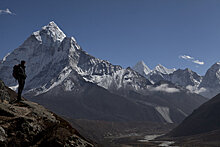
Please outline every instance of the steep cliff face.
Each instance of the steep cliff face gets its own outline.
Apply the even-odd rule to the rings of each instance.
[[[72,128],[70,124],[55,114],[49,111],[42,106],[32,102],[24,100],[18,103],[14,103],[10,104],[16,97],[16,93],[5,86],[3,82],[0,79],[0,100],[1,98],[0,107],[0,146],[4,147],[13,146],[19,147],[42,146],[54,147],[59,146],[69,146],[76,147],[74,146],[90,147],[94,146],[94,145],[81,136],[76,130]]]

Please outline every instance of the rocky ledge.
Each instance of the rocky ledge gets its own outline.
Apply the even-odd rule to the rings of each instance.
[[[36,103],[28,101],[23,98],[23,100],[17,103],[12,103],[16,98],[16,93],[4,85],[4,84],[0,79],[0,146],[3,147],[38,147],[44,146],[51,147],[63,147],[61,146],[70,147],[93,147],[95,144],[87,140],[83,137],[73,128],[71,126],[68,122],[64,120],[55,114],[49,111],[42,106]]]

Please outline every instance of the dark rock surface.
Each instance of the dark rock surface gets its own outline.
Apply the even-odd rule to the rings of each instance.
[[[72,146],[73,147],[77,146],[82,147],[90,147],[94,146],[94,145],[81,136],[76,130],[72,128],[70,124],[55,114],[49,111],[42,106],[36,103],[24,100],[24,99],[20,102],[16,103],[12,103],[16,96],[16,93],[4,86],[4,84],[0,79],[0,94],[1,98],[0,109],[0,147],[24,147],[29,146],[27,147],[34,146],[32,147],[43,146],[60,147],[64,146],[68,147]]]
[[[220,94],[219,94],[213,98],[199,107],[198,109],[194,110],[192,114],[187,117],[182,123],[169,134],[171,136],[177,137],[182,136],[197,135],[195,134],[206,133],[210,131],[219,130],[220,130]]]
[[[10,100],[9,93],[8,95],[7,89],[4,84],[3,81],[0,80],[0,98],[1,102],[9,102]]]

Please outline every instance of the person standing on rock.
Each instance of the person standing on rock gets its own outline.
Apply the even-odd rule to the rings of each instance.
[[[18,92],[17,101],[20,101],[21,99],[21,95],[25,84],[25,80],[27,76],[25,72],[25,67],[26,69],[25,63],[26,63],[23,59],[19,65],[15,65],[13,68],[13,75],[16,80],[18,80],[19,87],[18,88]]]

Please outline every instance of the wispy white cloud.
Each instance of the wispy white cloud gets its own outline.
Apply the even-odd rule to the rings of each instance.
[[[7,8],[6,10],[0,10],[0,15],[3,14],[16,15],[16,14],[12,12]]]
[[[180,92],[180,90],[176,88],[170,87],[169,88],[168,84],[162,84],[159,86],[155,87],[150,90],[155,91],[160,91],[170,93]]]
[[[187,55],[180,55],[179,58],[189,61],[190,61],[196,64],[200,65],[204,65],[205,63],[203,61],[199,61],[199,60],[194,58],[194,57]]]
[[[205,63],[203,61],[195,60],[193,62],[200,65],[203,65]]]
[[[184,59],[189,60],[193,60],[194,58],[188,55],[182,55],[178,57]]]
[[[194,86],[189,85],[185,87],[187,88],[185,89],[188,89],[191,93],[195,93],[199,94],[203,92],[206,92],[208,90],[203,87],[199,88]]]

